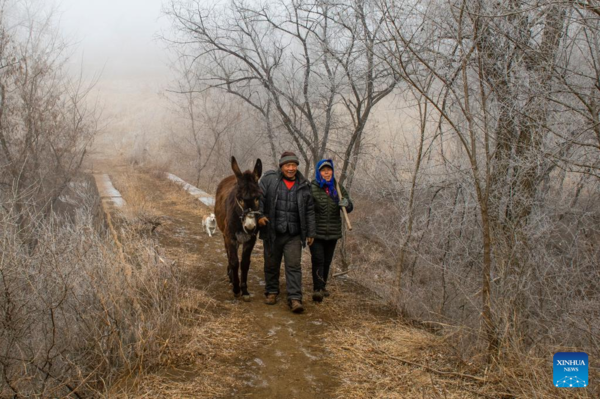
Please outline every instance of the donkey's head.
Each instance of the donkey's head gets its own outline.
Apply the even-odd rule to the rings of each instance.
[[[256,215],[258,214],[261,192],[258,181],[262,174],[262,163],[260,159],[257,160],[253,171],[248,170],[242,173],[237,163],[236,159],[232,155],[232,168],[237,179],[237,184],[235,194],[235,198],[238,208],[243,228],[247,232],[251,232],[255,230],[257,226]]]

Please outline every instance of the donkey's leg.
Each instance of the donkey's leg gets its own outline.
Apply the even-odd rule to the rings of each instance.
[[[247,280],[251,259],[251,254],[256,241],[256,236],[253,236],[251,239],[243,244],[242,256],[241,265],[241,288],[242,294],[244,301],[250,301],[250,295],[247,288]]]
[[[228,258],[228,271],[230,275],[234,295],[237,297],[240,295],[240,291],[239,266],[239,262],[238,253],[239,245],[237,241],[229,240],[229,245],[227,246]]]
[[[230,246],[231,246],[230,242],[226,236],[224,236],[224,242],[228,261],[227,266],[227,275],[229,279],[230,284],[233,284],[233,273],[231,268],[230,257]]]

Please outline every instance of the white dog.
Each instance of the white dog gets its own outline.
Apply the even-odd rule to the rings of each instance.
[[[210,238],[215,233],[217,225],[216,220],[215,213],[210,213],[212,214],[203,217],[202,225],[203,227],[206,231]]]

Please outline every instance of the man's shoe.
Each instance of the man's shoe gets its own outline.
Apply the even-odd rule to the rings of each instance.
[[[323,291],[319,290],[313,292],[312,297],[313,302],[321,302],[323,301],[324,293]]]
[[[265,299],[264,302],[265,304],[270,305],[275,305],[277,300],[277,294],[272,293],[268,293],[270,294],[267,294]]]
[[[323,291],[323,295],[324,297],[328,297],[330,296],[330,292],[325,288],[321,291]]]
[[[292,299],[289,304],[290,308],[293,313],[302,313],[304,309],[301,301],[296,299]]]

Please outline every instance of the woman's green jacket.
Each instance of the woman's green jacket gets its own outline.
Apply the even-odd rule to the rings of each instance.
[[[316,239],[331,240],[342,238],[342,218],[341,209],[337,203],[326,193],[325,189],[320,187],[316,180],[312,180],[311,189],[314,201],[316,220]],[[349,204],[346,209],[349,214],[353,208],[352,202],[345,188],[340,185],[343,198],[348,198]]]

